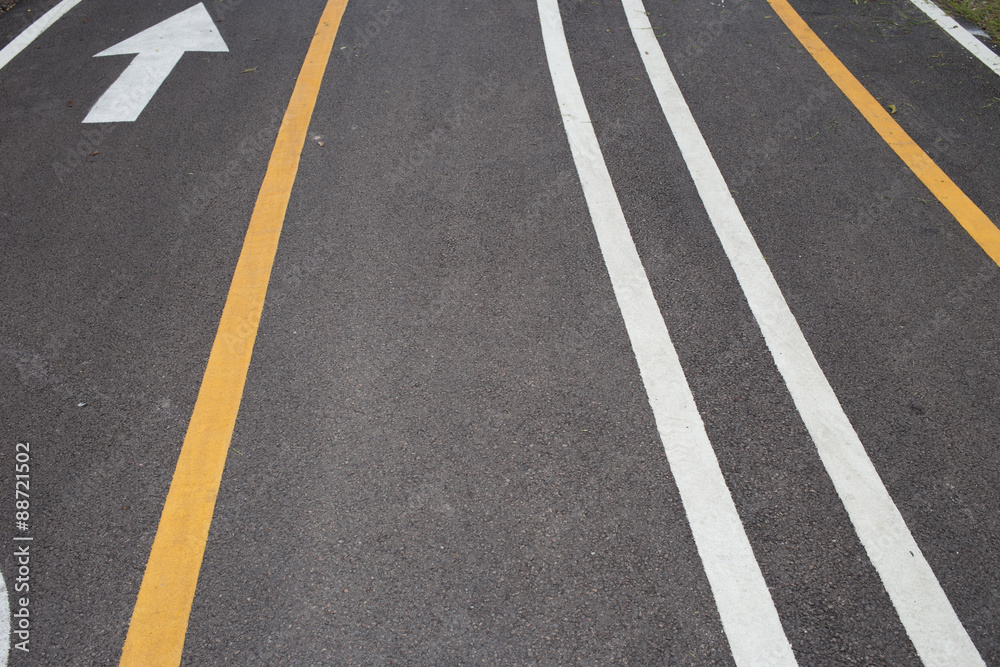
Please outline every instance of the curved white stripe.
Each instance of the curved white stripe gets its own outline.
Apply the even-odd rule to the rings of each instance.
[[[658,429],[734,657],[738,665],[796,665],[795,659],[713,450],[631,236],[596,137],[573,68],[556,0],[537,0],[548,63],[572,153],[605,262],[630,339]]]
[[[1000,57],[936,5],[928,0],[911,0],[912,3],[922,11],[988,67],[1000,77]]]
[[[623,0],[623,6],[635,41],[656,94],[702,200],[765,339],[767,345],[855,529],[883,583],[916,650],[925,664],[947,666],[984,664],[901,516],[805,339],[751,233],[687,105],[652,30],[642,0]]]
[[[33,23],[0,51],[0,70],[6,65],[19,53],[43,32],[53,24],[66,13],[83,0],[63,0]]]

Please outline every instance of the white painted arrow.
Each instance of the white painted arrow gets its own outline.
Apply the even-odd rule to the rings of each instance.
[[[83,123],[127,122],[136,120],[166,78],[186,51],[228,52],[228,48],[204,5],[199,3],[95,55],[97,57],[117,55],[138,54],[126,69],[101,97],[86,116]]]

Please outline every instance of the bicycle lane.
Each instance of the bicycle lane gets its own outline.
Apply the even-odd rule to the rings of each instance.
[[[981,456],[987,457],[991,418],[955,423],[968,415],[959,402],[933,407],[953,423],[940,429],[918,418],[925,408],[909,399],[885,415],[868,405],[853,406],[843,397],[860,392],[885,406],[881,391],[905,401],[913,354],[899,365],[899,320],[890,316],[882,329],[873,326],[885,298],[914,298],[908,290],[897,297],[884,260],[866,277],[857,267],[883,246],[827,243],[826,235],[889,233],[869,218],[858,225],[816,226],[831,215],[846,216],[847,208],[881,217],[892,209],[855,203],[887,172],[898,179],[898,158],[861,122],[843,131],[852,110],[832,85],[795,61],[795,41],[767,23],[775,16],[745,3],[720,9],[707,3],[683,9],[647,6],[688,102],[791,306],[883,477],[898,479],[898,456],[946,447],[942,440],[977,431]],[[639,195],[626,213],[671,331],[679,333],[678,347],[699,401],[705,400],[708,427],[730,481],[768,582],[781,588],[775,600],[798,655],[830,656],[831,652],[877,656],[884,650],[900,650],[893,663],[916,660],[868,565],[825,479],[824,471],[812,468],[810,446],[795,415],[781,399],[782,384],[762,385],[770,355],[759,356],[754,322],[747,323],[739,292],[723,301],[729,262],[709,259],[702,247],[714,234],[693,230],[699,218],[685,218],[677,181],[687,180],[686,168],[671,158],[675,150],[666,129],[663,142],[653,148],[656,104],[639,86],[644,73],[637,58],[629,61],[621,9],[605,6],[606,12],[579,24],[580,37],[570,45],[588,65],[577,64],[586,97],[598,122],[635,124],[624,140],[604,147],[619,192],[644,192],[643,183],[658,182],[659,200]],[[959,612],[980,644],[984,642],[977,615],[990,613],[976,586],[989,578],[947,582],[947,558],[972,546],[969,562],[980,564],[988,534],[968,521],[966,502],[951,502],[946,515],[917,538],[938,550],[934,571],[946,570],[945,590],[970,603]],[[948,232],[941,257],[962,253],[963,266],[893,263],[892,269],[918,273],[943,296],[990,303],[980,288],[995,268],[942,208],[934,223]],[[897,376],[880,389],[869,359],[858,365],[857,354],[875,349],[892,358]],[[924,431],[916,447],[888,448],[900,419]],[[906,312],[905,317],[952,325],[932,300]],[[811,148],[824,134],[842,138],[869,137],[856,148]],[[992,471],[961,469],[969,496],[992,480]],[[820,316],[845,326],[830,338],[818,337],[810,318]],[[939,465],[917,460],[912,470],[953,484],[953,470],[942,480]],[[910,487],[905,483],[889,487],[893,497],[927,493],[925,479]],[[884,243],[926,253],[902,233]],[[964,334],[988,339],[994,328],[972,324]],[[799,468],[806,485],[789,491],[789,471]],[[955,539],[955,520],[963,526],[961,547],[941,541],[939,534]],[[844,312],[845,294],[862,303],[853,313]],[[887,152],[886,165],[870,166],[877,151]],[[912,196],[928,197],[917,181]],[[818,286],[802,282],[811,269]],[[823,288],[840,277],[837,292]],[[842,592],[846,580],[852,593],[846,601]],[[829,536],[840,524],[846,535]],[[911,526],[916,512],[903,510]],[[855,377],[852,387],[836,378]],[[888,369],[875,370],[880,381]],[[969,371],[980,372],[974,359]]]
[[[34,531],[31,592],[32,638],[28,655],[15,654],[15,664],[114,663],[118,659],[154,533],[248,219],[258,184],[300,59],[318,16],[303,9],[285,16],[279,29],[268,24],[268,10],[251,0],[209,6],[210,17],[231,52],[185,54],[134,123],[82,125],[89,108],[129,65],[130,57],[93,59],[94,54],[197,4],[173,2],[122,13],[120,2],[88,0],[66,14],[0,71],[3,164],[2,216],[5,257],[1,282],[6,315],[2,324],[3,438],[12,445],[0,457],[13,472],[13,442],[32,443],[32,527]],[[22,2],[16,11],[40,8],[43,3]]]
[[[185,655],[188,664],[266,661],[341,663],[396,659],[412,663],[620,661],[728,664],[729,650],[659,439],[579,187],[552,90],[534,7],[463,2],[446,4],[349,4],[317,107],[279,252],[192,613]]]

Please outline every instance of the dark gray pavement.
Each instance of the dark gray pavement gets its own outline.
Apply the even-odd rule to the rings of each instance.
[[[732,658],[659,437],[595,237],[555,100],[534,2],[450,2],[350,0],[327,69],[287,215],[190,620],[184,665],[732,664]],[[15,442],[32,445],[32,652],[12,655],[10,665],[117,664],[142,574],[251,212],[285,106],[324,3],[316,0],[205,2],[231,52],[186,54],[136,123],[83,125],[85,113],[129,61],[91,55],[190,6],[190,0],[125,4],[118,0],[84,0],[0,72],[0,460],[12,543]],[[696,119],[783,293],[897,506],[986,663],[1000,666],[1000,298],[1000,270],[907,169],[802,48],[765,2],[646,0],[650,18]],[[562,5],[567,37],[581,86],[630,227],[756,556],[800,665],[920,663],[785,389],[654,97],[619,3],[587,1]],[[993,221],[1000,220],[1000,79],[907,3],[795,2],[796,9],[901,124]],[[23,0],[0,18],[0,46],[54,2]],[[11,546],[0,560],[9,587],[15,567]]]

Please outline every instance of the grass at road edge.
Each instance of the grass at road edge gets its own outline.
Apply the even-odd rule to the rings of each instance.
[[[952,15],[969,21],[986,31],[995,42],[1000,43],[1000,0],[935,0],[935,2]]]

